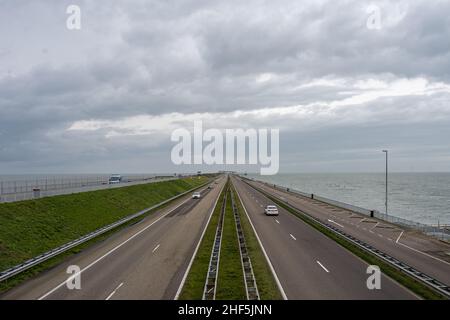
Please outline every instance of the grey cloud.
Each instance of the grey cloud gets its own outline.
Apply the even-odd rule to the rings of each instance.
[[[158,115],[169,113],[225,112],[336,101],[352,95],[347,91],[359,92],[351,86],[358,80],[373,79],[392,81],[396,79],[422,77],[429,81],[450,83],[449,2],[443,1],[378,1],[382,15],[382,30],[373,31],[366,28],[368,2],[352,1],[187,1],[80,1],[83,29],[78,33],[65,30],[65,7],[71,1],[2,2],[0,12],[0,37],[5,40],[0,46],[0,171],[48,170],[100,170],[104,162],[111,171],[120,171],[130,156],[136,171],[149,170],[144,159],[152,159],[162,171],[176,169],[167,164],[171,146],[168,135],[158,136],[105,138],[105,131],[69,132],[65,130],[75,121],[96,119],[115,120],[143,114]],[[286,130],[283,134],[282,164],[289,169],[302,169],[297,159],[313,171],[336,166],[340,171],[355,168],[353,157],[355,153],[365,154],[367,148],[378,148],[386,139],[403,155],[402,163],[415,162],[411,152],[400,148],[430,148],[428,163],[436,163],[434,168],[450,169],[443,161],[448,142],[441,138],[450,122],[448,93],[418,96],[386,97],[339,112],[334,122],[319,119],[301,124],[295,119],[274,117]],[[304,86],[317,79],[346,80],[332,85]],[[258,119],[242,118],[235,122],[236,127],[259,125]],[[362,170],[377,170],[376,162],[359,158]],[[263,73],[270,73],[274,78],[260,84],[255,80]],[[296,157],[298,148],[311,151],[308,156]],[[388,25],[399,12],[405,16],[395,24]],[[338,164],[331,161],[332,157],[340,158]],[[125,151],[117,155],[117,149]]]

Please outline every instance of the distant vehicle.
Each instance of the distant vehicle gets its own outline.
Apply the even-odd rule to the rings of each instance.
[[[211,189],[213,188],[213,185],[210,185],[206,188]]]
[[[194,192],[192,196],[193,199],[200,199],[201,197],[201,193],[199,192]]]
[[[108,181],[109,184],[117,184],[122,182],[122,176],[117,174],[113,174],[115,175],[111,175]]]
[[[265,208],[265,214],[269,216],[270,215],[279,215],[277,207],[274,205],[267,205]]]

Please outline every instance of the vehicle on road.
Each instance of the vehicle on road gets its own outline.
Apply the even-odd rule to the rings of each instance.
[[[112,174],[114,175],[111,175],[108,181],[109,184],[117,184],[122,182],[122,176],[117,174]]]
[[[193,199],[200,199],[201,197],[201,193],[199,192],[194,192],[192,196]]]
[[[213,187],[213,185],[209,185],[208,188],[208,189],[212,189]]]
[[[271,215],[279,215],[278,210],[278,208],[274,205],[267,205],[264,210],[266,215],[270,216]]]

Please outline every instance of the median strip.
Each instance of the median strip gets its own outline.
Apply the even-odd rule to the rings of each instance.
[[[246,295],[245,286],[239,248],[239,244],[236,231],[236,227],[234,219],[230,191],[228,188],[224,219],[223,232],[221,244],[221,257],[220,261],[216,293],[216,299],[221,300],[246,300]]]
[[[222,191],[212,213],[207,226],[195,254],[187,274],[177,294],[176,299],[179,300],[201,300],[203,296],[206,278],[217,228],[219,221],[227,186],[225,186]]]
[[[208,298],[204,295],[206,287],[209,291],[212,287],[204,286],[207,280],[210,263],[220,218],[223,202],[226,201],[220,245],[220,254],[219,265],[217,269],[217,282],[214,286],[215,293],[214,298],[220,300],[232,300],[257,299],[270,300],[283,299],[270,268],[250,223],[244,211],[241,201],[232,183],[228,181],[220,197],[209,223],[185,282],[178,297],[181,300],[198,300]],[[254,281],[245,282],[245,273],[244,263],[247,267],[247,260],[243,261],[242,254],[238,237],[241,233],[244,240],[248,259],[251,263]],[[232,199],[234,193],[235,210],[233,210]],[[236,221],[239,221],[241,232],[239,233]],[[257,295],[253,294],[253,287]],[[249,289],[252,293],[249,296]]]
[[[236,228],[237,235],[239,244],[240,255],[241,261],[241,265],[243,272],[246,294],[247,300],[258,300],[260,299],[252,265],[251,259],[248,253],[248,249],[246,243],[245,235],[243,231],[241,220],[241,216],[237,207],[234,192],[230,192],[233,212]]]
[[[223,230],[223,223],[226,203],[227,201],[227,191],[222,203],[219,221],[217,226],[216,233],[212,250],[206,279],[205,284],[203,296],[203,300],[215,300],[216,295],[218,272],[220,260],[220,255],[222,238]]]

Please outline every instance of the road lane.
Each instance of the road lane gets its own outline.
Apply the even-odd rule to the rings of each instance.
[[[106,299],[109,295],[111,299],[173,299],[182,276],[208,218],[209,213],[225,181],[224,177],[211,191],[206,190],[201,199],[191,199],[189,194],[166,208],[156,212],[139,223],[118,232],[102,242],[96,244],[54,268],[2,295],[0,299],[36,299],[40,297],[47,299]],[[70,276],[65,273],[67,266],[76,264],[82,269],[90,267],[81,273],[81,290],[68,290],[64,282]],[[116,290],[121,283],[120,289]],[[153,251],[158,245],[158,249]]]
[[[232,180],[243,202],[282,285],[289,299],[417,299],[415,295],[389,278],[382,276],[382,290],[369,290],[365,284],[369,275],[366,272],[368,264],[340,246],[335,242],[305,223],[282,208],[279,208],[279,217],[266,217],[260,205],[272,204],[270,200],[233,176]],[[329,272],[324,271],[324,266]],[[294,236],[295,240],[290,236]]]

